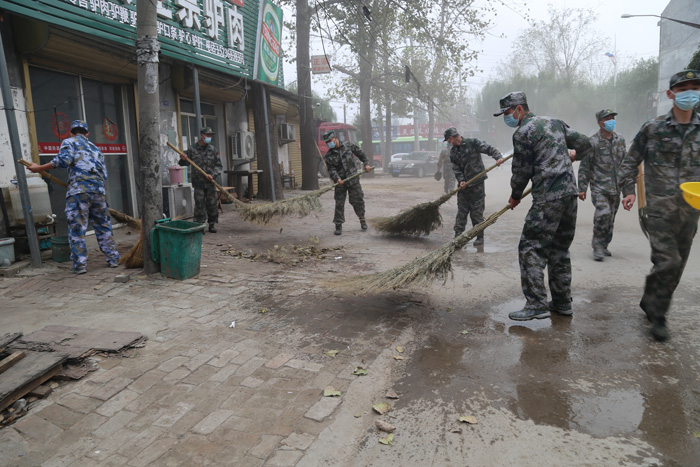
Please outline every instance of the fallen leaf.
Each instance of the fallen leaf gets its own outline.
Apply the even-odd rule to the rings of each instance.
[[[372,407],[375,411],[381,415],[385,414],[386,413],[391,410],[391,406],[388,403],[384,402],[382,403],[374,404]]]
[[[462,429],[458,427],[453,427],[451,430],[452,433],[462,433]]]
[[[402,346],[398,345],[397,344],[396,349],[399,353],[402,353],[403,351],[404,350]]]
[[[472,416],[460,416],[459,419],[460,422],[464,422],[470,424],[476,424],[478,423],[476,417]]]
[[[361,376],[369,374],[367,373],[369,372],[361,367],[358,367],[353,370],[352,374],[355,375]]]
[[[387,437],[383,438],[380,438],[379,441],[382,444],[387,445],[391,445],[393,442],[393,438],[394,438],[393,434],[390,433]]]
[[[330,386],[329,386],[325,388],[323,393],[324,397],[337,397],[341,396],[341,392]]]
[[[263,308],[259,310],[260,311],[258,312],[263,314],[268,312],[268,309],[267,308]]]
[[[449,312],[451,312],[451,308],[449,307],[447,307],[446,311]]]
[[[326,351],[325,354],[330,357],[335,357],[339,352],[339,350],[328,350],[330,351]]]
[[[355,419],[356,418],[358,418],[362,417],[362,414],[354,414]]]
[[[389,389],[386,394],[386,397],[389,398],[394,399],[398,399],[399,397],[399,395],[393,389]]]
[[[696,431],[694,433],[693,431],[693,436],[697,438],[700,438],[700,432]]]
[[[94,287],[94,290],[98,290],[104,287],[104,284],[100,284],[102,285],[98,285]]]
[[[53,381],[50,385],[51,388],[54,389],[58,387],[59,386],[58,383],[54,382]]]
[[[460,334],[464,335],[469,334],[469,331],[468,330],[464,330],[460,332],[462,333]]]
[[[402,356],[394,356],[394,359],[397,360],[404,360],[404,357]]]
[[[380,430],[389,433],[393,433],[391,432],[395,431],[396,427],[392,425],[391,424],[381,420],[376,420],[375,423],[376,427]]]

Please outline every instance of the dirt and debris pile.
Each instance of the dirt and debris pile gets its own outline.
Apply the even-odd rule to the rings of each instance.
[[[343,246],[337,246],[328,248],[319,246],[320,240],[316,237],[311,237],[307,245],[276,245],[266,251],[257,253],[250,250],[237,250],[231,246],[221,250],[224,255],[230,256],[241,259],[247,259],[252,261],[271,262],[282,264],[288,264],[293,266],[311,260],[320,260],[337,257],[338,253],[343,251]]]

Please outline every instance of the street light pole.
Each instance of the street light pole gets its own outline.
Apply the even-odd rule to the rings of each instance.
[[[671,21],[686,25],[687,26],[695,28],[700,29],[700,24],[696,23],[693,23],[685,21],[667,17],[658,15],[640,15],[622,14],[621,17],[625,19],[635,17],[656,17],[661,19],[665,19]]]

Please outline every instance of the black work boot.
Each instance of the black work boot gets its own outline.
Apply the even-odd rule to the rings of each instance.
[[[483,246],[484,244],[484,237],[482,236],[480,236],[476,238],[473,244],[476,247]]]
[[[663,342],[668,339],[668,330],[667,330],[665,317],[656,317],[652,319],[653,326],[652,324],[651,333],[653,337],[656,341]]]
[[[337,235],[341,235],[342,233],[342,224],[335,224],[335,229],[334,234]]]
[[[365,231],[368,229],[368,226],[365,219],[363,218],[361,218],[360,221],[361,228],[364,232]]]
[[[217,231],[216,227],[215,229],[215,224],[209,224],[209,229],[208,227],[209,232],[214,233],[218,232]]]

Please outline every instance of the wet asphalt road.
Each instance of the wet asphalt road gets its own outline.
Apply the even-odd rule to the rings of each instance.
[[[326,461],[366,465],[700,465],[700,396],[699,373],[700,330],[697,303],[700,299],[700,253],[696,244],[669,315],[670,341],[663,344],[652,341],[639,303],[645,275],[651,267],[648,244],[639,227],[636,210],[619,212],[611,250],[614,256],[601,263],[592,260],[590,245],[593,209],[590,199],[580,203],[576,237],[572,249],[574,316],[514,323],[507,315],[525,302],[520,288],[517,248],[522,223],[530,203],[526,201],[487,230],[485,247],[480,251],[470,245],[454,256],[454,280],[382,294],[378,297],[359,297],[337,291],[332,295],[355,302],[355,307],[384,305],[384,319],[398,315],[414,333],[405,350],[406,360],[392,367],[388,384],[401,395],[387,419],[398,427],[392,447],[378,444],[376,429],[367,429],[351,459],[329,456]],[[343,272],[382,271],[430,251],[451,239],[456,199],[443,206],[444,227],[422,239],[386,238],[371,230],[366,236],[349,228],[355,221],[350,211],[342,241],[327,236],[333,224],[320,222],[322,240],[348,245]],[[442,182],[426,179],[378,177],[364,182],[369,217],[391,215],[416,203],[435,199],[441,194]],[[507,204],[510,165],[494,172],[487,181],[486,216]],[[474,415],[479,422],[475,426],[457,423],[460,415]],[[358,410],[346,404],[345,411]]]

